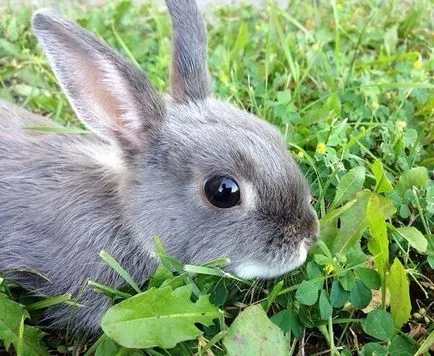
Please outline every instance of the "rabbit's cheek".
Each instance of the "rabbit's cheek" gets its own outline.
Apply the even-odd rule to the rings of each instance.
[[[257,260],[249,260],[240,264],[234,268],[236,274],[243,278],[271,278],[276,277],[292,270],[300,266],[305,262],[307,255],[307,248],[305,243],[301,243],[298,250],[292,258],[288,261],[283,261],[280,263],[271,263],[263,261]]]

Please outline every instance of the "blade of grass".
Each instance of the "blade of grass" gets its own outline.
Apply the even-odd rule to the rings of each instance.
[[[119,297],[123,299],[127,299],[131,297],[132,297],[132,295],[128,293],[121,291],[118,290],[105,285],[91,280],[88,280],[88,285],[99,291],[103,292],[105,294],[110,297]]]
[[[30,304],[26,306],[27,311],[28,310],[35,310],[47,308],[55,305],[63,303],[67,301],[70,301],[72,297],[71,294],[65,294],[61,295],[52,297],[49,297],[41,301]]]
[[[114,270],[138,293],[142,293],[139,287],[132,277],[129,274],[110,254],[103,250],[98,255]]]

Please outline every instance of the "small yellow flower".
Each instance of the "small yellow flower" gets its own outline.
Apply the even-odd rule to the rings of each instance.
[[[325,269],[326,275],[327,275],[331,274],[335,269],[333,265],[332,264],[328,264],[324,266],[324,271]]]
[[[259,24],[256,24],[255,26],[255,30],[258,31],[260,31],[261,28]]]
[[[222,74],[220,77],[220,81],[224,84],[228,84],[229,80],[229,78],[226,74]]]
[[[299,151],[297,154],[297,157],[300,158],[304,158],[304,154],[303,151]]]
[[[305,27],[308,29],[312,29],[316,27],[316,22],[312,19],[308,19],[305,24]]]
[[[399,120],[398,120],[396,124],[397,129],[401,131],[407,126],[407,123],[405,121]]]
[[[324,143],[320,142],[317,144],[316,151],[317,153],[321,154],[325,154],[327,146]]]
[[[422,65],[422,62],[421,58],[419,58],[414,62],[413,63],[413,67],[416,69],[420,69]]]
[[[376,110],[379,106],[378,102],[374,101],[373,103],[372,101],[371,108],[374,110]]]

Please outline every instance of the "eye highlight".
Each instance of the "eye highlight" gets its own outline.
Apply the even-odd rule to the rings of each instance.
[[[209,179],[204,183],[204,193],[208,201],[214,206],[218,208],[225,209],[232,208],[240,203],[240,191],[239,187],[237,183],[232,177],[225,175],[219,175],[221,176],[216,176]]]

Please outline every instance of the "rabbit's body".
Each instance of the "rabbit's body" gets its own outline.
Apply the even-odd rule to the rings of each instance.
[[[92,332],[97,330],[101,313],[108,306],[108,299],[85,288],[87,278],[117,287],[123,282],[98,256],[99,251],[106,249],[139,283],[156,268],[157,261],[153,255],[153,237],[158,235],[168,253],[183,262],[198,263],[229,256],[231,263],[227,268],[244,277],[273,277],[296,267],[305,261],[307,248],[317,233],[317,218],[309,204],[309,193],[303,177],[287,151],[280,135],[274,127],[254,116],[209,96],[209,80],[205,64],[206,43],[203,25],[194,1],[167,1],[174,28],[171,97],[164,98],[156,93],[143,73],[79,27],[49,12],[43,11],[34,15],[33,26],[77,115],[93,132],[85,134],[60,134],[20,129],[28,125],[49,123],[44,119],[0,103],[0,168],[0,269],[36,293],[50,295],[69,292],[80,296],[79,302],[85,306],[71,311],[66,307],[58,307],[48,315],[61,325],[71,321],[74,328]]]
[[[108,304],[106,298],[85,289],[87,279],[93,279],[109,285],[119,286],[121,281],[117,274],[105,265],[98,256],[99,251],[107,249],[140,282],[149,268],[153,268],[146,253],[134,243],[124,222],[116,178],[92,156],[89,150],[92,146],[96,153],[104,148],[104,144],[95,139],[95,135],[76,135],[28,134],[24,136],[0,133],[0,164],[2,171],[0,178],[0,270],[7,271],[6,277],[15,279],[23,286],[40,295],[56,295],[66,293],[81,296],[80,300],[87,308],[75,308],[74,327],[95,331],[99,321],[95,317],[95,307],[100,313]],[[55,314],[63,314],[62,318],[54,318],[63,325],[69,321],[68,308],[58,308]]]
[[[43,117],[42,116],[31,113],[12,104],[0,99],[0,130],[4,131],[7,130],[15,130],[24,128],[29,126],[34,127],[41,126],[45,126],[58,127],[58,125]]]

